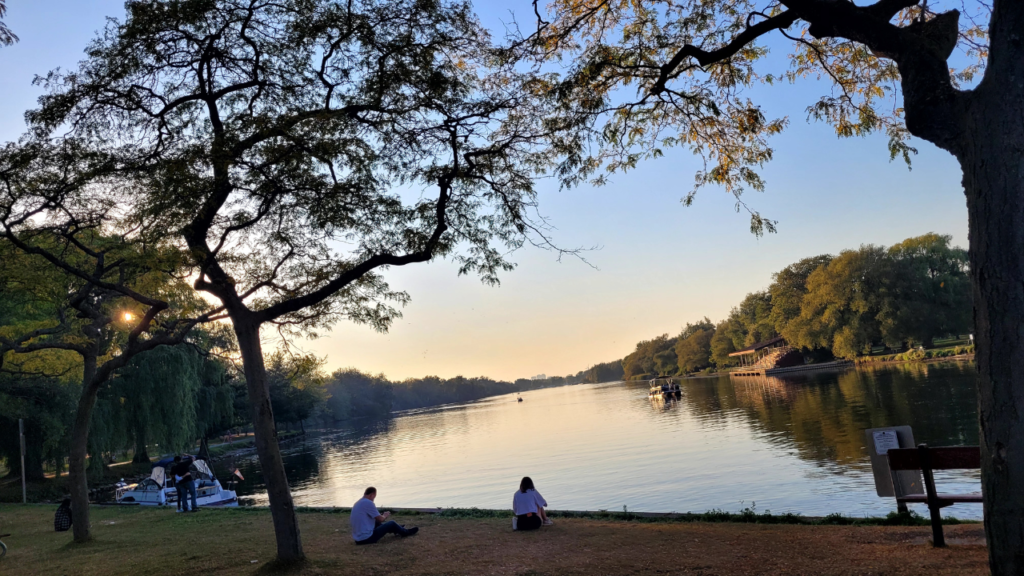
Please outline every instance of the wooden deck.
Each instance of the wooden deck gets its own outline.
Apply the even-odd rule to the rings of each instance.
[[[789,373],[842,368],[853,366],[852,361],[843,360],[817,364],[807,364],[799,366],[766,369],[762,368],[744,368],[729,372],[730,376],[769,376]]]

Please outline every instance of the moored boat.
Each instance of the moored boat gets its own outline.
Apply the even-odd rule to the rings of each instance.
[[[153,464],[151,476],[133,486],[125,486],[117,489],[117,503],[150,506],[176,506],[178,499],[177,491],[171,479],[166,477],[166,468],[174,462],[170,458]],[[196,484],[196,503],[200,507],[238,506],[236,491],[224,489],[205,460],[195,460],[190,467],[191,473]]]

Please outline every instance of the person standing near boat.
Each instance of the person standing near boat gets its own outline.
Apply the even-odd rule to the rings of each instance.
[[[513,510],[516,517],[516,522],[514,529],[519,531],[539,529],[543,525],[552,525],[553,523],[546,515],[544,508],[547,503],[536,489],[530,476],[522,478],[519,490],[515,492],[513,500]]]
[[[180,454],[174,457],[175,463],[171,470],[175,478],[175,487],[177,491],[179,505],[184,512],[198,512],[197,498],[197,494],[194,481],[191,473],[190,466],[195,459],[188,455],[184,459]],[[186,496],[191,495],[191,508],[190,510]]]
[[[364,496],[353,505],[350,517],[350,524],[352,528],[352,535],[356,545],[374,544],[387,534],[396,534],[403,537],[412,536],[418,532],[419,527],[406,528],[393,520],[389,521],[390,512],[379,513],[374,502],[377,492],[374,487],[368,487],[364,492]]]

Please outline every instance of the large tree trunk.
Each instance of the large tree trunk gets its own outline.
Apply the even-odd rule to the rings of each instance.
[[[984,495],[984,521],[993,576],[1024,575],[1024,102],[1007,94],[986,98],[979,94],[971,114],[970,137],[961,155],[968,209],[970,234],[970,260],[974,299],[982,464],[982,487]]]
[[[242,358],[250,404],[256,449],[266,484],[277,544],[277,556],[279,561],[289,563],[303,560],[304,556],[296,513],[286,476],[283,461],[279,447],[259,334],[259,327],[245,318],[232,318]]]
[[[148,452],[147,443],[146,426],[138,422],[135,427],[135,449],[132,463],[149,463],[150,459]]]
[[[93,353],[84,357],[83,387],[76,414],[71,437],[71,448],[69,458],[69,488],[71,495],[73,515],[73,534],[75,543],[85,543],[91,539],[89,513],[89,496],[86,463],[89,430],[92,412],[96,402],[98,388],[93,381],[95,377],[97,364],[97,355]]]
[[[991,53],[985,78],[970,96],[958,155],[963,171],[963,183],[967,197],[970,237],[970,261],[974,301],[976,356],[978,379],[982,485],[984,496],[984,519],[992,576],[1024,575],[1024,52],[1021,47],[1021,37],[1024,32],[1024,2],[997,0],[994,4],[990,31]]]

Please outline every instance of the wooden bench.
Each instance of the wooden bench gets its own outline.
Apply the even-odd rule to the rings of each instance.
[[[958,503],[979,503],[983,502],[981,493],[959,494],[941,494],[937,492],[932,470],[973,469],[980,469],[981,457],[979,447],[975,446],[929,448],[926,444],[921,444],[916,448],[888,449],[887,457],[891,471],[910,470],[920,470],[925,484],[925,493],[898,496],[897,501],[903,503],[925,503],[929,509],[933,535],[933,546],[944,548],[945,544],[939,509]]]

